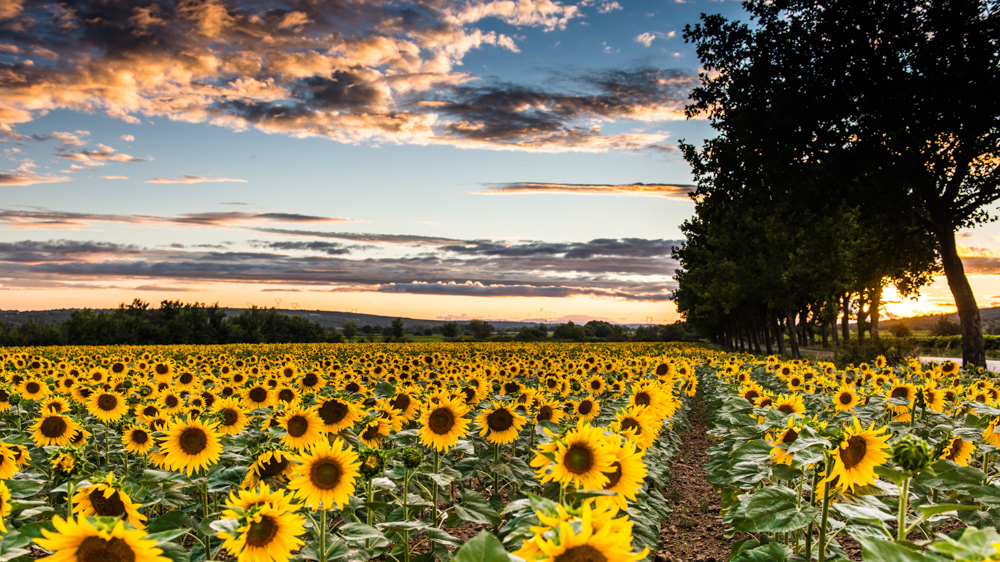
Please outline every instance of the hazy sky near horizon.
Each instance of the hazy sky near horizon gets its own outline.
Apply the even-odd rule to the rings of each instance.
[[[134,299],[216,302],[233,308],[252,304],[410,316],[524,319],[603,318],[620,322],[673,321],[671,248],[682,238],[678,225],[693,213],[690,170],[676,150],[679,139],[697,143],[713,134],[704,120],[684,120],[685,97],[697,81],[698,59],[680,35],[703,12],[743,17],[739,3],[704,1],[421,0],[401,2],[222,1],[63,2],[0,1],[0,309],[111,307]],[[977,272],[972,285],[984,307],[1000,297],[995,268],[1000,227],[974,230],[961,240]],[[951,304],[942,278],[916,303],[890,304],[890,312],[939,310]]]

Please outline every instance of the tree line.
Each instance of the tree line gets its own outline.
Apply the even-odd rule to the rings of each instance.
[[[684,38],[695,46],[703,67],[700,86],[693,91],[686,115],[708,118],[718,135],[699,146],[682,141],[680,147],[695,176],[696,215],[681,226],[686,242],[675,250],[678,309],[686,321],[725,346],[786,353],[799,357],[799,346],[818,337],[838,343],[850,339],[849,321],[857,322],[856,342],[878,337],[883,290],[893,285],[901,296],[913,296],[943,271],[960,315],[963,357],[967,363],[986,366],[979,310],[958,251],[957,232],[994,219],[994,207],[1000,196],[1000,54],[1000,9],[985,0],[891,0],[869,4],[845,0],[746,0],[749,24],[703,13],[699,24],[686,26]]]

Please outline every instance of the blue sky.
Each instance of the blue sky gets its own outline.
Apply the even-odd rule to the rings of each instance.
[[[680,138],[694,143],[713,134],[705,121],[682,118],[686,95],[697,82],[698,60],[681,33],[702,11],[741,17],[735,2],[553,2],[548,0],[384,3],[232,2],[140,2],[59,4],[16,0],[0,7],[0,259],[4,263],[2,308],[111,307],[133,298],[197,300],[228,305],[296,303],[299,307],[421,317],[544,318],[602,318],[625,322],[674,320],[671,247],[681,237],[679,225],[695,208],[685,196],[692,175],[675,148]],[[969,244],[992,256],[993,234],[983,230]]]

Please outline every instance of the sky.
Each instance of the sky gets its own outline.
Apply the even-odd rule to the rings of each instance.
[[[223,1],[0,1],[0,309],[109,308],[138,297],[153,304],[165,300],[344,311],[419,318],[471,318],[552,321],[603,319],[626,324],[675,321],[672,248],[682,241],[681,223],[693,214],[690,170],[677,150],[680,139],[695,144],[714,135],[706,121],[683,116],[687,95],[698,82],[698,58],[681,35],[703,12],[745,18],[737,2],[481,0],[227,2]],[[1000,225],[962,232],[963,252],[980,305],[1000,304]],[[897,315],[954,310],[947,284],[941,277],[914,302],[890,298],[888,313]]]

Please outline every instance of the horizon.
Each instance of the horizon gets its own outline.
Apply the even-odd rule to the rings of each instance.
[[[685,120],[682,110],[701,70],[696,54],[681,34],[703,11],[746,20],[741,6],[705,1],[664,3],[604,0],[361,5],[351,17],[331,13],[331,6],[295,6],[266,2],[247,9],[211,1],[189,13],[85,3],[68,11],[49,1],[0,12],[0,66],[17,79],[0,84],[0,264],[0,309],[104,308],[140,295],[153,302],[181,297],[232,308],[296,303],[300,308],[411,317],[461,317],[505,320],[585,317],[624,324],[671,323],[679,318],[670,296],[676,286],[671,249],[684,239],[679,225],[694,214],[691,170],[676,148],[681,138],[697,144],[715,134],[704,119]],[[1000,224],[963,232],[961,253],[980,307],[1000,305]],[[886,313],[898,316],[955,312],[953,299],[941,275],[913,302],[886,291]]]

